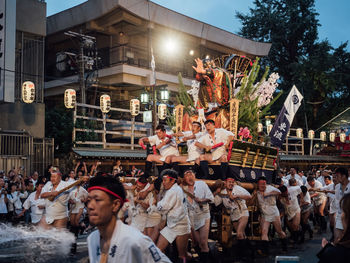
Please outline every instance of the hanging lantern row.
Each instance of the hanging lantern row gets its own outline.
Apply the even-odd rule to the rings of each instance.
[[[322,131],[321,133],[320,131],[320,137],[321,141],[326,141],[327,140],[327,136],[326,132]]]
[[[346,134],[344,133],[340,133],[340,142],[345,143],[346,139]]]
[[[315,137],[315,132],[313,130],[309,130],[308,134],[308,138],[310,139],[314,139]]]
[[[29,104],[34,102],[35,98],[35,84],[33,82],[29,81],[25,81],[22,85],[22,98],[23,102]]]
[[[69,108],[74,108],[76,104],[76,91],[73,89],[67,89],[66,91],[65,89],[64,98],[64,103],[66,108],[71,109]]]
[[[296,131],[296,136],[299,138],[303,138],[303,129],[302,128],[298,128]]]

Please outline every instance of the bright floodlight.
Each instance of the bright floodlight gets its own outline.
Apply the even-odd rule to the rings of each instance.
[[[193,56],[194,54],[194,50],[190,50],[189,53],[190,56]]]
[[[176,40],[177,39],[172,38],[168,38],[164,41],[164,45],[165,51],[169,54],[174,54],[176,53],[178,48],[178,44]]]
[[[210,56],[208,55],[207,54],[205,58],[207,59],[210,59]]]

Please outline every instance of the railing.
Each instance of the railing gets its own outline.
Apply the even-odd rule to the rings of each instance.
[[[141,148],[134,140],[138,138],[150,135],[151,129],[151,124],[146,124],[142,122],[136,122],[135,117],[131,117],[130,110],[112,107],[109,113],[105,114],[100,111],[100,107],[99,106],[77,103],[73,115],[73,120],[74,124],[73,129],[72,140],[75,146],[96,147],[106,149],[106,148],[113,149],[130,149]],[[114,113],[125,113],[124,120],[113,118],[114,115],[119,115]]]
[[[280,153],[288,155],[304,155],[304,138],[300,138],[296,136],[296,130],[298,130],[294,128],[290,128],[290,134],[287,136]]]
[[[0,134],[0,170],[3,170],[7,172],[11,169],[15,168],[24,167],[27,172],[31,173],[34,171],[38,171],[42,175],[44,175],[45,170],[48,165],[53,163],[54,155],[54,139],[50,138],[39,139],[31,136],[28,133],[19,131],[2,131]]]

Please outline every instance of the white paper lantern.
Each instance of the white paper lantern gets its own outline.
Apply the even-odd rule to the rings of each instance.
[[[34,102],[35,98],[35,84],[33,82],[29,81],[25,81],[22,85],[22,96],[23,102],[27,103],[29,104]]]
[[[137,99],[133,99],[131,100],[130,101],[130,111],[132,116],[137,116],[139,114],[140,108],[140,101]]]
[[[341,134],[340,132],[340,142],[345,143],[346,139],[346,135],[343,131]]]
[[[303,129],[302,128],[298,128],[296,131],[296,136],[299,138],[303,138]]]
[[[166,118],[167,112],[167,108],[166,104],[159,104],[158,107],[158,118],[162,120]]]
[[[326,141],[327,139],[326,133],[327,132],[324,131],[320,132],[320,137],[321,141]]]
[[[313,130],[309,130],[308,134],[308,138],[310,139],[314,139],[315,135],[315,132]]]
[[[103,113],[108,113],[110,111],[111,105],[111,100],[109,95],[108,95],[105,94],[100,97],[100,108]]]
[[[66,89],[64,95],[64,103],[66,108],[74,108],[76,103],[76,91],[73,89]]]
[[[268,135],[271,131],[273,127],[273,126],[274,125],[271,124],[267,125],[267,133]]]
[[[336,136],[334,132],[331,132],[329,135],[330,142],[334,142],[335,140],[335,136]]]
[[[262,123],[258,123],[258,125],[257,129],[258,133],[264,132],[263,131],[263,124]]]

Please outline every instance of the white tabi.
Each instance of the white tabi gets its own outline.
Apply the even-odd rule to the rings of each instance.
[[[172,155],[179,156],[179,153],[177,148],[176,147],[176,143],[174,139],[173,140],[172,138],[170,143],[165,145],[159,149],[159,154],[160,152],[161,157],[160,161],[165,161],[165,158],[168,156]],[[149,142],[151,146],[155,145],[157,146],[162,143],[162,140],[156,135],[148,137]],[[164,140],[168,140],[170,139],[166,137]]]
[[[41,219],[44,209],[40,209],[39,206],[45,206],[45,199],[40,199],[42,198],[35,199],[36,193],[37,192],[32,192],[23,204],[23,207],[27,210],[29,210],[30,208],[31,214],[30,212],[32,224],[33,223],[34,224],[38,223]]]
[[[73,187],[57,196],[52,203],[48,198],[45,198],[45,214],[44,212],[45,219],[47,224],[52,224],[55,220],[62,219],[68,217],[68,201],[70,197],[70,192],[75,188]],[[41,194],[48,192],[52,192],[53,190],[53,186],[51,182],[52,181],[48,181],[42,189]],[[66,182],[61,180],[57,187],[56,187],[55,191],[59,191],[64,188],[72,184],[73,183]]]
[[[164,263],[169,263],[171,262],[156,246],[150,238],[144,235],[138,230],[123,223],[118,219],[110,242],[110,247],[108,253],[108,263],[120,262],[125,263],[151,263],[155,262]],[[89,258],[89,263],[99,263],[101,255],[100,246],[100,234],[98,230],[96,230],[89,235],[87,239],[88,244]]]
[[[288,187],[288,201],[285,200],[285,198],[281,198],[280,200],[283,205],[284,205],[287,217],[288,220],[292,220],[298,212],[299,213],[301,212],[300,207],[298,201],[298,195],[302,192],[300,186],[292,186]]]
[[[225,145],[228,141],[229,136],[235,136],[232,132],[222,128],[217,128],[219,129],[215,129],[215,133],[214,140],[212,138],[209,134],[210,133],[205,133],[203,136],[198,139],[198,142],[207,146],[213,146],[219,143],[224,143],[224,145],[215,149],[211,150],[212,157],[213,161],[220,159],[222,155],[228,154],[225,148]]]
[[[196,139],[187,140],[187,144],[188,158],[186,161],[188,161],[188,162],[196,160],[202,153],[203,155],[203,150],[195,145],[196,141],[204,134],[201,132],[199,132],[195,134]],[[188,137],[193,135],[192,131],[187,131],[183,132],[184,137]]]
[[[85,206],[81,199],[85,199],[88,197],[88,193],[83,187],[79,186],[75,188],[70,192],[70,195],[69,199],[74,201],[74,204],[71,205],[71,213],[74,214],[78,214],[80,211],[81,208],[82,210]]]
[[[342,210],[341,207],[340,202],[344,195],[350,193],[350,181],[343,191],[340,183],[338,183],[335,187],[335,196],[337,209],[336,218],[336,228],[342,230],[344,229],[343,226],[341,219]]]
[[[318,193],[316,194],[318,195],[312,198],[315,206],[320,206],[325,200],[326,202],[327,197],[325,193],[319,192],[312,192],[312,194],[314,193]],[[318,190],[322,190],[322,185],[319,181],[315,180],[315,184],[313,188],[313,189]],[[308,190],[312,188],[309,184],[308,182],[306,185],[306,186]]]
[[[275,195],[266,197],[264,197],[258,192],[257,196],[259,204],[263,219],[268,222],[272,222],[279,219],[280,214],[278,209],[276,205],[276,197]],[[270,185],[267,185],[264,194],[267,195],[271,192],[274,191],[280,192],[280,190]]]
[[[181,236],[190,233],[190,221],[188,216],[186,200],[184,193],[180,186],[176,182],[170,189],[166,191],[164,196],[162,200],[157,203],[157,209],[162,215],[166,215],[167,226],[160,231],[163,237],[167,239],[170,244],[175,240],[177,236]]]
[[[241,217],[245,216],[249,216],[249,213],[246,205],[246,201],[238,198],[234,200],[232,200],[228,197],[222,197],[218,195],[216,195],[214,201],[215,206],[217,206],[221,204],[222,203],[228,211],[230,213],[231,221],[238,221]],[[245,195],[250,196],[250,194],[247,190],[240,186],[236,185],[235,184],[232,190],[232,195]],[[223,195],[227,195],[228,193],[227,189],[223,189],[220,193]]]
[[[188,202],[187,202],[190,221],[192,226],[196,231],[203,227],[204,226],[207,219],[210,219],[210,214],[209,203],[203,203],[200,207],[198,203],[193,200],[188,200],[190,199],[187,195]],[[203,199],[207,199],[211,201],[209,202],[214,202],[214,197],[211,191],[206,183],[202,181],[195,181],[194,188],[194,193],[193,193],[196,198]],[[188,187],[184,185],[184,189],[188,191]]]

